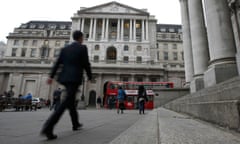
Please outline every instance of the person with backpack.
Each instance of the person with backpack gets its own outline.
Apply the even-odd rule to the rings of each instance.
[[[121,110],[121,114],[123,114],[123,111],[125,107],[124,105],[124,101],[126,97],[126,93],[125,92],[120,85],[118,89],[118,94],[117,98],[118,100],[118,104],[117,113],[119,114],[120,109]]]
[[[138,100],[139,110],[139,114],[143,113],[144,115],[144,111],[145,107],[144,109],[145,101],[148,101],[147,96],[147,95],[146,91],[143,85],[140,85],[138,89]]]

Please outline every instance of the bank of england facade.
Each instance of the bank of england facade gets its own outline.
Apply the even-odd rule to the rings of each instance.
[[[138,9],[122,4],[115,2],[108,3],[88,8],[81,7],[72,17],[72,22],[54,21],[30,21],[21,25],[8,35],[7,49],[4,57],[0,63],[0,93],[8,91],[11,86],[14,86],[15,96],[19,94],[25,94],[31,92],[34,97],[38,97],[46,99],[51,98],[53,92],[56,88],[61,87],[57,82],[50,86],[45,83],[47,79],[51,68],[58,55],[61,48],[72,41],[71,35],[74,30],[80,30],[84,33],[85,39],[84,44],[87,45],[93,74],[93,81],[90,83],[86,83],[86,78],[83,86],[79,87],[80,91],[84,91],[86,105],[94,103],[97,95],[103,96],[103,90],[104,84],[108,81],[170,81],[174,82],[175,87],[183,87],[185,82],[184,66],[183,61],[182,34],[180,25],[157,24],[155,17],[149,14],[146,9]]]

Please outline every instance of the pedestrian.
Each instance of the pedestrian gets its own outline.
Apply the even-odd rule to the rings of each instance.
[[[123,90],[121,86],[119,86],[118,91],[118,97],[117,95],[118,102],[118,106],[117,111],[118,115],[120,110],[121,110],[121,114],[123,114],[123,110],[125,109],[124,103],[125,97],[126,99],[126,94],[124,90]]]
[[[53,113],[48,119],[43,126],[41,133],[41,134],[45,136],[49,139],[47,140],[56,139],[57,135],[53,134],[53,131],[54,127],[59,120],[66,108],[69,109],[72,123],[72,130],[74,131],[79,130],[83,126],[82,125],[79,121],[78,117],[78,113],[75,106],[76,94],[78,90],[78,88],[81,84],[83,79],[83,70],[85,70],[87,74],[88,78],[88,80],[92,80],[92,76],[90,64],[88,56],[88,51],[86,46],[82,44],[84,38],[83,37],[83,33],[80,31],[75,31],[74,30],[73,35],[74,42],[69,45],[67,45],[62,49],[58,58],[53,68],[49,78],[47,81],[48,84],[52,84],[53,79],[57,71],[61,64],[61,70],[58,77],[57,81],[63,85],[66,89],[66,96],[64,100],[62,102],[57,110],[53,112]]]
[[[100,109],[101,107],[101,105],[102,101],[100,96],[98,96],[96,104],[97,109]]]
[[[53,107],[55,111],[57,110],[60,105],[61,101],[61,95],[62,91],[61,88],[58,88],[58,89],[54,91],[53,96],[53,103],[50,109],[50,111]]]
[[[46,102],[46,106],[51,109],[50,104],[51,106],[51,100],[49,98]]]
[[[148,101],[147,96],[147,95],[146,91],[143,85],[140,85],[138,89],[138,100],[139,110],[139,114],[143,113],[144,115],[144,111],[145,107],[144,109],[145,101]]]

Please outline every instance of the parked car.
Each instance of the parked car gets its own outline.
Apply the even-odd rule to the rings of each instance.
[[[32,106],[35,106],[39,109],[41,109],[43,105],[40,99],[41,98],[32,98]]]

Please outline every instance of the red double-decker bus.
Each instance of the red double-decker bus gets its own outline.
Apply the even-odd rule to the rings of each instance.
[[[148,109],[153,109],[154,107],[154,89],[169,88],[173,88],[174,86],[173,82],[122,82],[114,81],[110,81],[104,84],[104,107],[107,108],[111,108],[109,107],[115,108],[118,106],[117,101],[118,87],[121,86],[125,91],[127,98],[126,96],[125,105],[126,109],[134,109],[138,108],[137,100],[138,94],[138,88],[141,84],[142,85],[145,87],[147,94],[148,100],[149,101],[145,103],[145,108]]]

